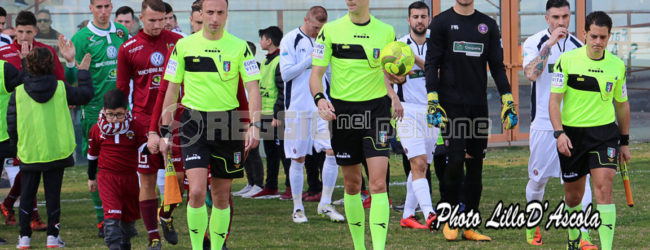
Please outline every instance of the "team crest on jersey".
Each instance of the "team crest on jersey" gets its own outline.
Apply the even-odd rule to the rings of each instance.
[[[235,152],[234,155],[234,160],[233,160],[236,165],[240,164],[242,159],[241,158],[241,152]]]
[[[373,51],[373,57],[374,59],[378,59],[380,55],[380,51],[382,51],[378,48],[374,48]]]
[[[163,54],[159,52],[155,52],[150,55],[150,61],[154,66],[158,67],[163,65],[165,59],[164,58]]]
[[[610,162],[613,162],[614,160],[615,155],[616,157],[616,150],[614,148],[610,147],[608,147],[607,150],[607,155],[609,159]]]
[[[539,174],[539,172],[537,168],[534,168],[533,171],[534,176],[538,176]]]
[[[379,134],[379,141],[382,147],[386,146],[386,143],[388,140],[387,132],[385,131],[380,131]]]
[[[162,76],[160,75],[155,75],[152,79],[152,85],[157,86],[159,86],[160,82],[161,82]]]
[[[607,82],[606,85],[606,92],[609,93],[612,91],[613,87],[613,82]]]
[[[117,58],[118,50],[113,46],[108,46],[106,53],[106,54],[109,59],[113,59]]]
[[[110,71],[109,74],[109,78],[114,79],[116,79],[117,75],[117,73],[116,69],[114,69]]]
[[[116,32],[116,34],[119,38],[123,38],[125,35],[124,31],[120,29],[119,28]]]
[[[131,140],[135,137],[135,133],[131,130],[130,130],[125,133],[125,134],[129,140]]]
[[[482,23],[478,25],[478,31],[482,34],[486,34],[488,31],[488,26],[486,24]]]
[[[231,68],[231,64],[230,61],[224,61],[223,65],[223,69],[225,72],[229,72]]]

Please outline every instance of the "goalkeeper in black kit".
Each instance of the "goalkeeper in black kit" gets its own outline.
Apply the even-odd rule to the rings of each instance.
[[[428,49],[426,54],[425,67],[428,107],[427,120],[430,126],[440,127],[447,149],[448,166],[445,170],[444,179],[450,205],[459,205],[460,193],[464,194],[465,212],[473,211],[478,212],[482,189],[482,170],[488,139],[490,123],[488,116],[487,89],[487,65],[500,93],[503,106],[501,117],[506,130],[514,128],[518,121],[513,98],[504,67],[500,32],[496,22],[486,15],[474,9],[473,0],[456,0],[455,6],[443,12],[434,18],[429,26],[427,43]],[[473,228],[465,228],[462,239],[489,242],[491,238],[478,232]],[[458,229],[446,223],[443,229],[443,234],[448,241],[455,241],[458,236]],[[463,183],[463,167],[465,167],[466,175]]]

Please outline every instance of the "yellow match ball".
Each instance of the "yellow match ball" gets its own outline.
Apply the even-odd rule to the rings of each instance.
[[[382,65],[386,72],[391,73],[397,75],[404,75],[408,73],[412,68],[415,62],[414,55],[412,50],[410,46],[405,43],[398,41],[393,41],[385,46],[381,51],[380,56],[380,60]]]

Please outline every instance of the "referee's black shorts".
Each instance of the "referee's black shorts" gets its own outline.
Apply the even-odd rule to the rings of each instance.
[[[238,178],[242,178],[244,174],[244,163],[245,157],[243,135],[240,130],[243,126],[238,122],[232,122],[233,120],[238,121],[234,111],[212,112],[205,112],[193,110],[186,107],[181,115],[180,122],[181,123],[179,133],[181,144],[183,161],[185,170],[196,168],[209,168],[213,177],[229,179]]]
[[[445,128],[440,130],[445,142],[448,158],[460,161],[464,160],[466,153],[476,159],[484,159],[487,147],[490,125],[490,120],[488,116],[488,105],[449,104],[441,103],[441,107],[445,110],[448,118],[448,122]]]
[[[598,168],[607,168],[616,169],[617,164],[619,144],[618,140],[620,136],[618,126],[614,123],[593,127],[578,127],[562,126],[574,149],[570,149],[571,157],[568,157],[558,152],[562,175],[562,179],[566,182],[574,182],[590,172],[591,169]]]
[[[393,136],[393,130],[390,124],[391,114],[391,99],[387,96],[362,102],[350,102],[332,99],[332,103],[337,118],[333,121],[331,145],[336,157],[336,161],[338,165],[353,165],[361,163],[364,158],[368,158],[382,156],[388,157],[390,152],[390,143],[389,139]]]

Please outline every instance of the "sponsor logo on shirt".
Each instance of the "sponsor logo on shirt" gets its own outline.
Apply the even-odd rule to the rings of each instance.
[[[143,49],[144,45],[138,45],[140,46],[136,46],[136,47],[129,50],[128,53],[131,54],[136,52],[142,49]]]
[[[95,64],[95,67],[99,68],[100,67],[108,66],[112,66],[117,64],[117,60],[110,60],[101,62]]]
[[[158,74],[156,75],[152,78],[152,86],[149,88],[152,89],[158,88],[162,78],[162,76]]]
[[[7,58],[19,56],[19,54],[17,53],[9,53],[2,56],[5,58]]]
[[[317,59],[322,60],[324,55],[325,45],[323,44],[316,43],[315,45],[312,53],[312,57]]]
[[[140,76],[148,74],[153,73],[163,72],[163,67],[153,67],[155,68],[151,68],[140,70],[138,71],[138,75],[140,75]]]
[[[150,61],[154,66],[158,67],[163,65],[165,59],[162,53],[158,52],[155,52],[150,55]]]
[[[464,53],[467,55],[465,56],[479,57],[483,53],[484,45],[483,43],[479,43],[460,41],[454,41],[453,46],[453,52],[460,53]]]
[[[486,34],[488,31],[488,26],[486,24],[482,23],[480,24],[479,24],[477,28],[478,28],[478,31],[482,34]]]
[[[111,45],[112,46],[108,46],[107,49],[106,54],[109,59],[115,59],[117,58],[117,54],[118,50],[115,47]]]
[[[120,214],[123,212],[120,210],[110,209],[112,210],[108,210],[108,213],[111,214]]]
[[[244,62],[245,70],[248,76],[250,76],[255,75],[260,73],[260,71],[256,61],[253,59],[249,60]]]
[[[129,46],[137,41],[137,39],[133,39],[131,40],[121,46],[124,48],[125,48]],[[139,45],[141,46],[137,46],[140,47],[144,45]]]
[[[365,33],[361,33],[363,34],[354,34],[353,37],[355,38],[366,39],[370,39],[370,36]]]
[[[112,69],[114,70],[111,70],[108,77],[111,79],[116,79],[117,74],[116,71],[117,73],[116,69]]]
[[[555,72],[554,74],[553,72],[552,83],[552,87],[561,88],[565,87],[564,86],[564,74],[560,72]]]
[[[178,64],[176,60],[172,59],[170,59],[167,64],[167,66],[165,72],[165,73],[171,75],[172,77],[176,77],[175,76],[177,69]]]
[[[450,28],[452,30],[459,30],[459,26],[457,25],[451,25]],[[430,30],[429,31],[430,33]]]

